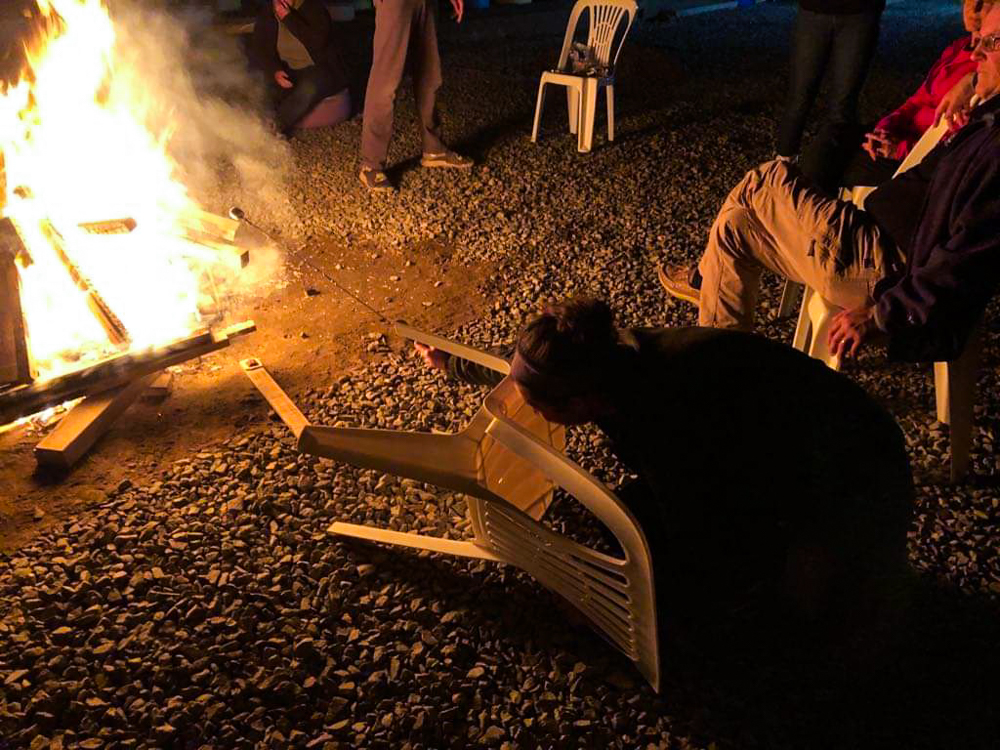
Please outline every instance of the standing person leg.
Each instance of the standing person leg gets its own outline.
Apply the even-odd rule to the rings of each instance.
[[[817,185],[831,194],[839,183],[852,153],[860,146],[864,133],[857,120],[857,105],[878,42],[880,12],[867,12],[835,17],[832,46],[828,67],[830,84],[826,120],[815,141],[804,155],[802,170]]]
[[[385,178],[384,171],[393,125],[393,106],[396,93],[404,73],[414,12],[413,0],[375,0],[376,24],[373,45],[373,60],[366,93],[363,120],[361,146],[361,180],[370,188],[386,188],[391,187]]]
[[[828,109],[828,121],[835,127],[848,128],[857,124],[857,104],[877,47],[881,14],[877,12],[866,12],[838,17],[836,21],[829,64],[829,75],[830,85]]]
[[[442,83],[442,74],[434,14],[428,0],[423,0],[422,7],[415,16],[412,41],[414,52],[412,56],[412,67],[415,101],[420,121],[422,141],[422,151],[421,166],[468,169],[473,166],[473,161],[450,150],[443,142],[437,105],[437,93]]]
[[[440,123],[436,102],[437,93],[442,83],[442,74],[434,14],[428,0],[423,0],[414,20],[412,35],[413,53],[412,58],[412,68],[415,102],[420,120],[423,153],[439,153],[445,150],[440,131]]]
[[[800,8],[794,25],[790,64],[789,93],[777,132],[777,151],[779,156],[790,157],[798,153],[805,124],[822,81],[829,54],[832,35],[832,16],[804,10]]]
[[[882,240],[880,230],[870,217],[851,203],[831,199],[809,186],[794,169],[778,159],[749,172],[727,198],[709,234],[706,251],[699,265],[702,280],[699,305],[699,325],[752,330],[761,273],[767,269],[812,288],[831,303],[844,307],[855,307],[869,299],[875,282],[884,276],[893,253]]]

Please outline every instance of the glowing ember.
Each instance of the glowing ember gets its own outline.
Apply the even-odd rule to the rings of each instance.
[[[200,310],[210,307],[212,288],[235,272],[224,252],[190,240],[191,218],[199,209],[177,177],[178,171],[166,148],[174,128],[152,125],[162,121],[162,108],[150,100],[147,86],[116,51],[115,27],[101,0],[38,0],[44,32],[27,47],[27,65],[19,80],[0,92],[0,151],[4,160],[6,191],[0,205],[14,221],[31,257],[18,258],[24,314],[29,333],[32,357],[43,378],[51,378],[116,350],[94,313],[93,296],[84,291],[88,283],[128,332],[127,345],[136,350],[172,340],[205,326]],[[116,233],[95,233],[94,223],[133,218]],[[65,247],[63,257],[54,249],[53,236]]]

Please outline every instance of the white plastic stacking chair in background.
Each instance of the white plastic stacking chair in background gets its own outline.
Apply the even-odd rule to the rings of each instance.
[[[637,11],[636,0],[578,0],[572,9],[556,70],[543,72],[540,80],[531,140],[536,143],[545,99],[545,86],[552,84],[566,87],[569,116],[569,131],[578,136],[578,152],[588,152],[592,149],[597,100],[602,88],[606,91],[608,140],[614,141],[614,91],[616,63]],[[573,73],[569,68],[569,57],[578,23],[585,10],[589,15],[589,29],[586,44],[593,52],[597,64],[608,72],[603,76],[587,76]],[[623,33],[618,36],[619,26],[624,21],[626,25]],[[617,38],[617,46],[612,50]]]
[[[939,124],[928,129],[920,138],[894,173],[894,177],[901,175],[921,162],[924,157],[937,145],[948,130],[948,123],[943,120]],[[786,279],[776,317],[783,318],[790,315],[803,289],[803,284]],[[850,200],[860,209],[864,209],[864,204],[869,194],[875,190],[877,186],[856,186],[850,189],[844,188],[841,196],[843,200]]]
[[[387,430],[301,426],[293,411],[288,422],[299,430],[299,451],[433,484],[465,494],[473,535],[472,541],[461,541],[335,521],[329,528],[330,533],[398,546],[516,565],[580,610],[602,636],[634,662],[656,691],[660,687],[660,672],[656,607],[651,557],[646,539],[634,516],[607,487],[564,455],[565,428],[546,421],[525,403],[511,381],[506,378],[487,396],[479,412],[459,434],[432,434]],[[620,558],[604,554],[562,537],[539,523],[558,485],[588,508],[613,533],[625,555]],[[397,333],[507,374],[509,367],[505,360],[398,324]],[[284,403],[270,389],[265,390],[272,405]]]

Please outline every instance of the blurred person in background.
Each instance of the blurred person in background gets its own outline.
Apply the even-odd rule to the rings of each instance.
[[[472,160],[447,148],[442,139],[436,100],[442,77],[432,0],[373,0],[376,16],[372,65],[365,97],[364,117],[362,129],[360,181],[369,190],[393,190],[385,170],[393,128],[394,102],[405,71],[411,71],[422,145],[421,167],[430,168],[470,169],[473,165]],[[460,23],[463,17],[464,0],[451,0],[455,21]]]
[[[334,41],[331,17],[322,0],[267,0],[260,10],[256,21],[250,49],[252,59],[266,74],[273,103],[278,130],[288,138],[296,125],[322,100],[347,88],[348,80]]]

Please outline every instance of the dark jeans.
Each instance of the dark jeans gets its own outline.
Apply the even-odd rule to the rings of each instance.
[[[322,100],[337,93],[347,86],[343,77],[323,66],[313,66],[289,73],[294,85],[292,89],[282,89],[272,78],[271,85],[275,103],[277,124],[281,132],[286,135],[290,134],[298,122],[303,118]]]
[[[827,122],[831,127],[829,132],[835,135],[839,127],[851,127],[856,121],[857,102],[876,47],[881,13],[875,12],[841,15],[815,13],[800,8],[794,27],[791,60],[789,96],[777,135],[779,155],[792,156],[798,152],[805,124],[825,74],[829,79],[829,97],[827,101]]]
[[[842,176],[841,184],[848,187],[859,186],[879,186],[892,179],[901,164],[901,160],[879,157],[874,160],[862,149],[858,149],[848,162]]]
[[[862,148],[865,133],[868,129],[859,125],[838,125],[827,123],[822,127],[817,135],[803,150],[799,165],[801,172],[813,183],[816,188],[833,197],[838,197],[840,187],[869,186],[878,186],[892,178],[900,161],[881,157],[874,161]]]

